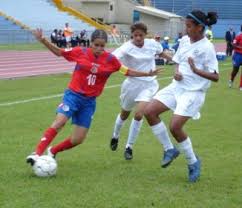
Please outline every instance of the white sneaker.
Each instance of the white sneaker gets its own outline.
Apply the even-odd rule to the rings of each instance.
[[[26,162],[30,164],[32,167],[38,158],[40,156],[38,155],[34,152],[32,153],[28,156],[26,158]]]
[[[51,152],[51,148],[53,147],[49,147],[47,150],[47,155],[55,159],[55,157],[56,155]]]
[[[229,88],[232,88],[233,83],[232,80],[229,80],[228,83]]]
[[[240,87],[240,91],[242,91],[242,87]]]

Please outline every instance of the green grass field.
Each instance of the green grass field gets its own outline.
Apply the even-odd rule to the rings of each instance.
[[[159,164],[163,152],[161,147],[145,121],[134,149],[134,159],[126,162],[123,157],[123,152],[131,117],[122,130],[120,145],[116,152],[112,152],[109,148],[109,143],[116,116],[120,109],[119,102],[120,86],[106,89],[102,95],[97,100],[97,108],[93,123],[86,140],[83,144],[69,151],[61,153],[57,156],[58,172],[54,178],[39,178],[34,176],[30,168],[25,162],[25,157],[34,150],[36,144],[43,132],[54,119],[56,106],[60,103],[61,97],[57,98],[35,101],[7,106],[2,105],[5,103],[62,93],[68,82],[70,75],[61,75],[36,77],[14,80],[0,80],[0,86],[1,90],[0,103],[1,118],[0,123],[0,168],[0,208],[50,208],[54,207],[63,208],[71,207],[92,208],[149,208],[153,207],[160,208],[240,208],[242,203],[242,167],[241,163],[242,159],[241,143],[242,135],[241,113],[242,93],[238,88],[238,77],[234,88],[230,89],[226,85],[231,66],[231,60],[220,64],[220,82],[213,84],[208,92],[205,104],[202,109],[202,116],[200,120],[188,122],[186,129],[192,139],[194,148],[202,161],[202,172],[200,181],[194,184],[187,183],[187,164],[182,154],[168,169],[162,169]],[[164,87],[172,80],[166,77],[172,76],[172,67],[166,67],[165,71],[159,76],[160,87]],[[59,134],[54,143],[58,142],[71,133],[72,127],[68,123],[64,130]],[[116,73],[109,81],[107,86],[120,84],[125,77]],[[168,124],[171,113],[166,113],[162,119]]]

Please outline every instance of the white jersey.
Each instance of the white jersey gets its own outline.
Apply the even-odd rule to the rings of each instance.
[[[218,62],[216,57],[216,53],[213,45],[206,37],[197,42],[191,43],[189,36],[184,36],[181,40],[177,51],[172,60],[177,63],[179,72],[183,75],[183,79],[180,81],[173,80],[174,84],[186,90],[193,91],[199,90],[206,91],[210,87],[211,81],[196,74],[192,70],[188,62],[188,58],[190,57],[194,59],[195,66],[199,69],[209,72],[214,72],[218,73]]]
[[[111,53],[114,55],[126,66],[135,70],[145,72],[150,72],[148,71],[153,70],[156,68],[155,61],[155,55],[163,52],[163,49],[161,45],[153,39],[146,39],[145,38],[143,47],[140,48],[134,45],[131,40],[125,43],[114,51]],[[131,77],[128,79],[136,79],[148,81],[154,80],[157,77],[155,76],[151,77]]]

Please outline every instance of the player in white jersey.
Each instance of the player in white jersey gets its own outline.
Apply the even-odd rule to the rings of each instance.
[[[151,77],[145,77],[141,78],[137,77],[132,78],[130,77],[125,80],[122,85],[120,98],[121,100],[121,113],[117,117],[114,128],[112,138],[110,144],[111,149],[114,151],[117,149],[121,127],[123,126],[124,122],[128,117],[133,108],[136,107],[133,119],[130,126],[128,138],[124,154],[125,159],[128,160],[132,159],[133,155],[133,145],[142,125],[142,120],[144,113],[144,108],[159,89],[159,85],[157,81],[155,76]],[[136,23],[131,26],[132,39],[124,44],[113,52],[116,57],[121,60],[121,62],[129,67],[135,66],[136,70],[147,72],[155,68],[155,55],[158,54],[162,57],[171,60],[171,57],[164,53],[161,44],[157,43],[154,39],[145,39],[147,32],[147,26],[142,23]],[[176,151],[173,151],[177,153],[178,151],[172,147]]]
[[[167,143],[169,136],[167,131],[163,123],[159,117],[160,114],[171,109],[173,113],[170,124],[170,131],[178,143],[179,148],[182,153],[184,153],[188,164],[188,171],[189,181],[193,182],[197,181],[200,175],[200,171],[201,163],[198,157],[193,150],[191,140],[183,128],[186,122],[191,118],[197,117],[202,106],[205,100],[205,95],[211,81],[217,82],[219,78],[218,71],[218,64],[214,48],[210,41],[204,36],[204,32],[206,25],[211,25],[217,23],[217,16],[215,12],[210,12],[206,15],[201,11],[195,10],[187,15],[186,22],[186,26],[187,36],[183,37],[180,43],[178,50],[172,60],[178,64],[175,72],[174,79],[171,84],[161,90],[155,95],[153,100],[149,103],[145,110],[145,116],[155,136],[168,148],[170,144]]]

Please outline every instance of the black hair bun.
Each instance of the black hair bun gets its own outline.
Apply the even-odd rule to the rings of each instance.
[[[217,23],[218,16],[216,12],[208,12],[206,20],[206,25],[208,25],[209,26]]]

